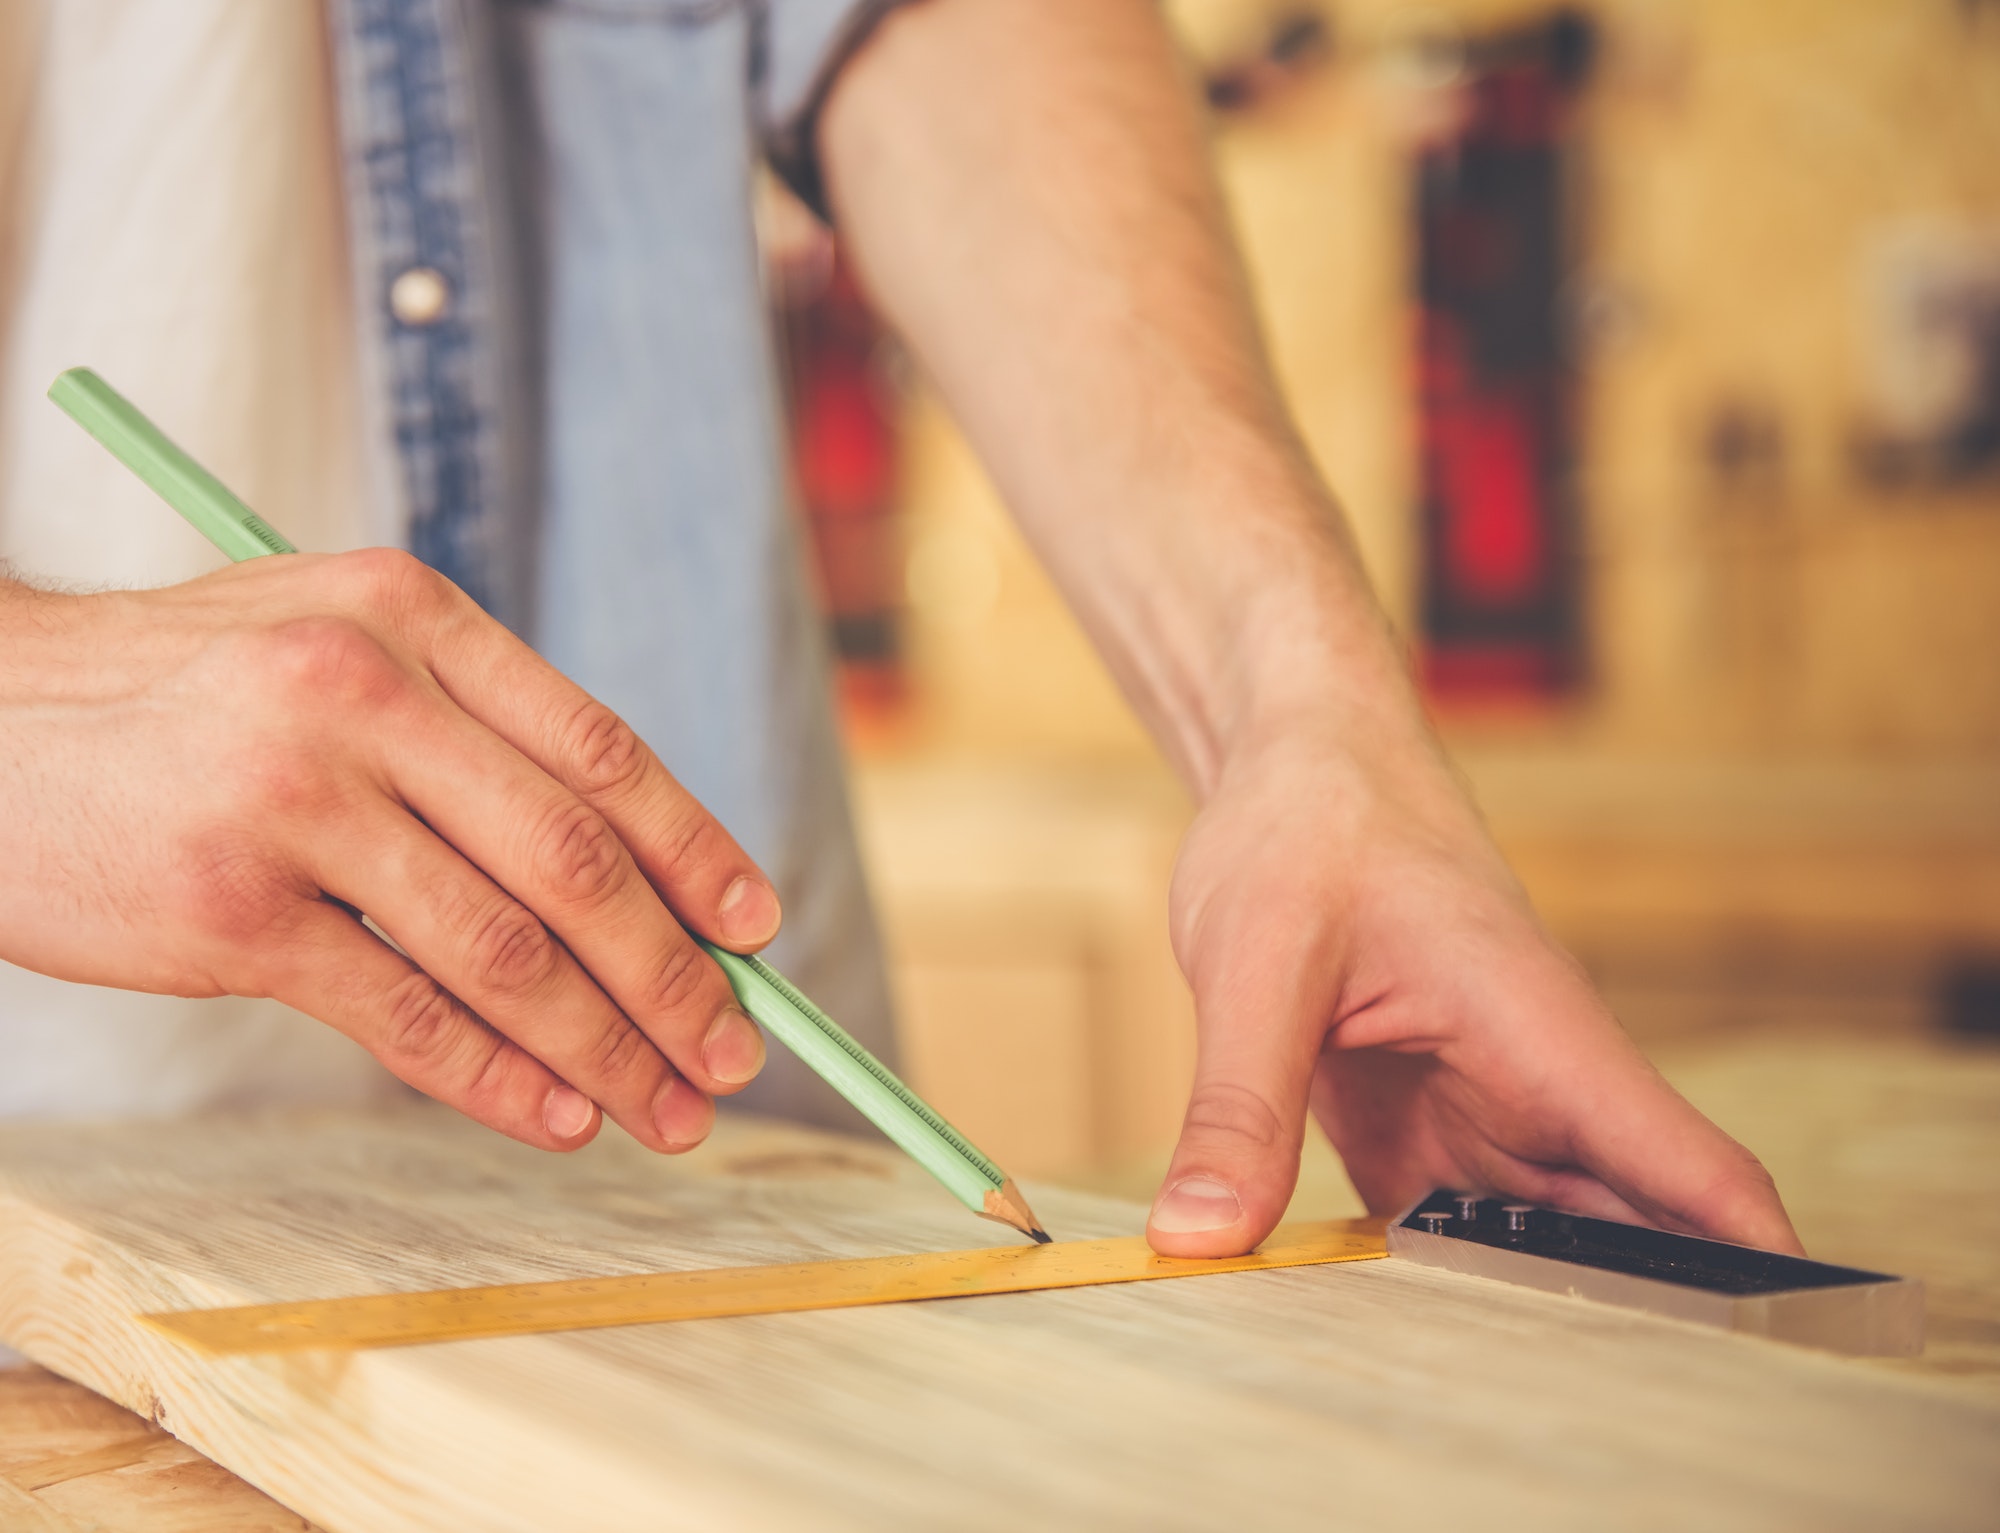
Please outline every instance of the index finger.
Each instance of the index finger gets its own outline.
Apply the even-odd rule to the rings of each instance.
[[[366,594],[370,604],[387,604],[435,678],[456,703],[601,814],[632,853],[639,867],[683,926],[727,948],[748,952],[772,940],[782,914],[775,889],[753,860],[618,715],[563,675],[443,578],[407,556],[391,555],[371,574],[378,588]]]

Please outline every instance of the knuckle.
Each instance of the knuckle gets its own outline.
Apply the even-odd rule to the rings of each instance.
[[[635,1027],[621,1021],[604,1029],[591,1042],[583,1066],[595,1081],[622,1081],[657,1074],[659,1055],[652,1045]]]
[[[1739,1144],[1734,1149],[1738,1162],[1738,1177],[1743,1185],[1760,1192],[1774,1191],[1776,1184],[1773,1175],[1757,1156],[1747,1148]]]
[[[466,1041],[469,1026],[481,1033],[465,1006],[422,971],[414,971],[398,981],[386,997],[381,1044],[378,1050],[385,1058],[427,1072],[447,1064]]]
[[[669,886],[681,883],[719,859],[722,849],[718,844],[716,826],[700,806],[688,799],[650,839],[648,845],[659,878]]]
[[[553,975],[559,963],[558,945],[543,925],[529,910],[505,898],[484,915],[472,931],[469,947],[470,971],[476,984],[486,991],[510,994],[529,993],[543,986]]]
[[[1732,1144],[1730,1172],[1709,1192],[1709,1199],[1721,1207],[1753,1208],[1777,1200],[1776,1182],[1772,1174],[1752,1152],[1739,1144]]]
[[[398,695],[407,681],[402,667],[362,624],[347,618],[323,615],[293,619],[276,626],[267,637],[266,669],[286,692],[318,711],[330,703],[357,706],[382,705]]]
[[[585,699],[566,722],[561,739],[561,751],[571,783],[584,795],[614,794],[634,783],[645,770],[650,754],[633,729],[612,710],[594,699]]]
[[[453,588],[447,579],[415,556],[401,549],[376,547],[341,555],[345,575],[353,582],[356,604],[364,611],[391,624],[437,611],[449,603]]]
[[[625,869],[624,848],[608,824],[586,805],[573,801],[562,806],[543,826],[538,836],[535,862],[561,899],[577,903],[593,903],[612,893],[622,881]]]
[[[711,967],[707,959],[691,941],[684,940],[675,943],[652,971],[641,992],[641,1003],[648,1015],[673,1015],[689,1010],[700,998],[708,983]]]
[[[1754,1232],[1767,1228],[1774,1212],[1782,1219],[1782,1205],[1772,1174],[1745,1148],[1733,1143],[1702,1188],[1669,1212],[1675,1223],[1696,1233],[1722,1233],[1725,1239],[1749,1239]]]
[[[465,1083],[454,1088],[452,1103],[480,1121],[498,1124],[514,1116],[524,1085],[532,1092],[539,1084],[537,1073],[518,1050],[492,1030],[467,1016],[473,1027],[460,1031],[460,1042],[455,1045]]]
[[[251,943],[272,933],[292,916],[301,894],[292,875],[259,847],[233,838],[195,845],[182,859],[189,909],[196,929],[231,946]]]
[[[1255,1152],[1268,1150],[1280,1144],[1285,1136],[1285,1125],[1276,1110],[1260,1095],[1247,1087],[1226,1083],[1199,1084],[1191,1095],[1184,1121],[1183,1138],[1206,1147],[1227,1151]]]

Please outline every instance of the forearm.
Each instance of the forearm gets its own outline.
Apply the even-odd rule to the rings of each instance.
[[[1190,90],[1152,0],[927,0],[895,15],[841,79],[821,125],[821,148],[841,229],[870,291],[936,381],[1030,537],[1133,700],[1198,793],[1209,790],[1233,753],[1272,729],[1295,729],[1300,719],[1421,749],[1422,728],[1396,653],[1337,511],[1292,429],[1256,331]]]
[[[45,589],[18,578],[4,563],[0,563],[0,706],[64,694],[77,660],[66,643],[65,626],[80,599],[67,593]]]
[[[1436,1185],[1487,1188],[1532,1201],[1794,1250],[1797,1243],[1762,1168],[1665,1086],[1611,1019],[1574,963],[1553,948],[1442,760],[1336,511],[1290,427],[1255,332],[1191,102],[1150,0],[923,0],[898,14],[842,75],[819,139],[838,216],[864,279],[940,387],[1071,602],[1203,802],[1177,859],[1168,905],[1175,951],[1195,999],[1200,1045],[1183,1133],[1148,1227],[1155,1248],[1174,1256],[1220,1256],[1249,1249],[1274,1226],[1291,1199],[1308,1102],[1378,1213]]]

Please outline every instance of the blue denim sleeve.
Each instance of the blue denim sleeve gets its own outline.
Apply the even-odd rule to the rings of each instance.
[[[813,144],[817,112],[840,68],[887,13],[908,0],[761,0],[760,40],[756,52],[753,97],[767,154],[773,167],[797,193],[824,217],[827,211]]]

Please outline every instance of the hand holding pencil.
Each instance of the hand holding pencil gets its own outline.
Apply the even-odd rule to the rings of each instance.
[[[0,861],[22,866],[63,858],[79,891],[73,909],[15,912],[7,957],[65,979],[186,995],[270,995],[335,1025],[410,1083],[529,1144],[567,1150],[594,1136],[600,1107],[652,1149],[686,1149],[708,1133],[714,1095],[738,1089],[761,1064],[762,1041],[688,931],[743,949],[768,941],[780,916],[768,879],[623,726],[440,577],[397,551],[258,559],[176,587],[96,596],[38,595],[10,641],[17,676],[62,672],[62,690],[10,723],[28,759],[62,763],[47,781],[12,782]],[[55,392],[104,432],[115,428],[117,403],[101,383],[69,373]],[[200,472],[165,443],[182,499],[216,528],[236,515],[228,501],[185,494]],[[397,942],[400,954],[361,924],[362,910]]]
[[[354,1036],[402,1079],[506,1134],[547,1149],[575,1149],[595,1135],[600,1107],[643,1144],[668,1153],[700,1143],[713,1123],[712,1098],[747,1084],[765,1057],[750,1009],[974,1210],[1046,1240],[1010,1180],[765,965],[736,956],[771,940],[781,913],[769,879],[629,729],[436,574],[397,551],[295,556],[290,544],[93,373],[64,373],[50,395],[239,565],[177,588],[93,597],[43,596],[15,643],[27,671],[39,656],[67,667],[64,695],[25,710],[19,728],[48,735],[22,758],[74,766],[13,789],[17,813],[0,830],[0,862],[78,861],[79,910],[14,911],[11,959],[65,979],[187,995],[271,995]]]

